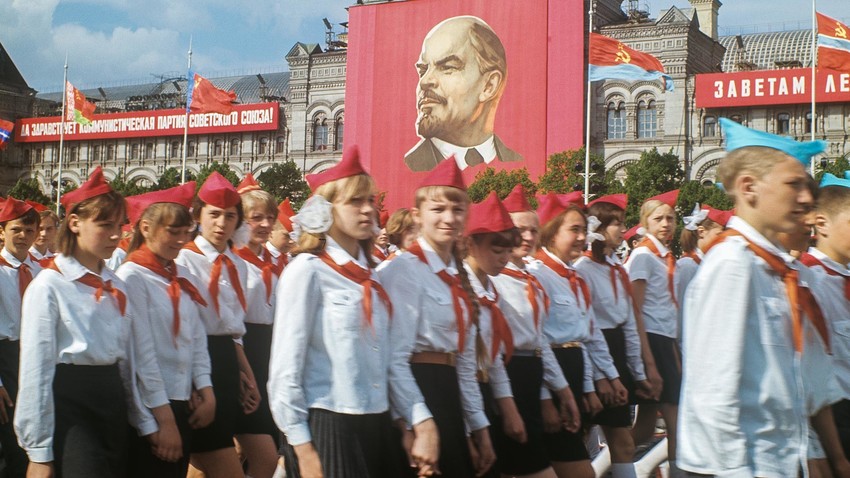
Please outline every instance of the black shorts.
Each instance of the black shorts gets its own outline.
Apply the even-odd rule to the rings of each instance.
[[[192,430],[192,453],[199,453],[234,447],[233,437],[236,432],[237,420],[242,414],[239,398],[239,372],[236,354],[235,344],[231,336],[207,336],[211,367],[211,379],[216,400],[216,407],[214,420],[208,427]]]
[[[543,433],[544,441],[550,461],[561,462],[568,462],[590,460],[585,444],[583,430],[573,433],[562,429],[556,433]],[[556,358],[569,384],[577,404],[579,404],[584,394],[584,364],[583,349],[579,347],[571,348],[557,348],[553,350]],[[553,395],[553,401],[556,407],[560,405],[559,400]],[[587,422],[583,417],[582,423]]]
[[[663,381],[663,389],[659,401],[640,399],[638,403],[655,404],[659,403],[675,405],[679,404],[682,375],[681,360],[681,354],[676,339],[652,333],[647,333],[647,339],[659,373]]]

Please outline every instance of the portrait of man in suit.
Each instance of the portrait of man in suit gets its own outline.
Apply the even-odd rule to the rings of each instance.
[[[405,163],[411,171],[428,171],[453,154],[461,169],[495,161],[522,161],[523,157],[506,146],[494,132],[494,126],[498,104],[505,90],[507,75],[507,64],[504,46],[492,28],[479,18],[471,16],[460,16],[443,20],[426,35],[416,67],[419,78],[416,89],[417,111],[416,130],[421,139],[405,156]]]

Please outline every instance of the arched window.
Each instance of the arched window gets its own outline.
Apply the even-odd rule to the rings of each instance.
[[[638,138],[655,138],[657,133],[657,124],[656,105],[653,99],[642,100],[638,103],[637,128]]]
[[[181,155],[180,146],[181,148],[181,143],[177,141],[172,141],[171,144],[170,157],[173,158],[179,158]]]
[[[93,147],[93,154],[91,159],[96,162],[99,162],[101,159],[101,147],[102,146],[98,145]]]
[[[342,150],[343,148],[344,122],[344,118],[341,114],[335,121],[334,139],[335,143],[334,146],[334,150]]]
[[[75,146],[70,149],[70,153],[68,157],[69,162],[70,161],[77,161],[79,158],[79,150],[77,146]]]
[[[135,160],[139,159],[140,145],[138,144],[134,144],[132,145],[131,146],[131,151],[130,158],[131,160]]]
[[[807,112],[805,116],[805,133],[810,134],[812,131],[812,114],[811,112]]]
[[[107,160],[110,161],[114,161],[115,159],[115,153],[116,149],[115,145],[108,145],[107,148]]]
[[[221,156],[223,153],[223,140],[219,139],[214,141],[214,148],[213,155],[216,156]]]
[[[626,128],[626,113],[621,102],[608,102],[607,109],[607,139],[621,139],[625,138]]]
[[[790,115],[787,113],[779,113],[777,116],[777,134],[784,135],[790,134]]]
[[[323,151],[328,149],[328,129],[326,116],[323,112],[315,116],[313,124],[313,143],[312,147],[313,151]]]
[[[152,159],[154,156],[154,144],[152,143],[147,143],[145,146],[145,154],[144,159]]]
[[[735,114],[730,117],[731,120],[739,124],[743,124],[743,119],[742,115],[738,114]]]
[[[187,147],[187,157],[195,157],[197,152],[196,144],[195,141],[189,141]]]
[[[264,137],[260,139],[258,145],[258,154],[261,155],[266,154],[268,150],[268,138]]]
[[[278,154],[285,154],[286,144],[285,137],[283,136],[278,136],[276,139],[276,146],[275,153]]]
[[[241,141],[238,139],[233,139],[230,143],[230,155],[234,156],[238,156],[240,153],[240,149]]]
[[[717,134],[717,118],[714,116],[706,116],[704,119],[703,128],[703,132],[702,137],[715,137]]]

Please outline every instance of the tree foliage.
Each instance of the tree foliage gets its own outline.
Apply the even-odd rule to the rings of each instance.
[[[257,180],[261,187],[272,194],[279,203],[288,197],[296,210],[300,207],[310,194],[309,186],[303,177],[303,173],[293,161],[286,161],[282,163],[276,163],[260,174]]]
[[[629,203],[626,216],[627,224],[633,225],[639,223],[639,213],[640,205],[648,198],[681,187],[685,177],[685,173],[680,164],[678,156],[671,151],[661,154],[656,148],[642,152],[640,160],[626,167],[627,176],[624,185],[625,192],[629,197]]]
[[[510,170],[511,171],[501,170],[497,171],[492,168],[486,168],[477,174],[474,181],[468,188],[468,192],[470,199],[474,202],[479,202],[485,199],[491,191],[496,191],[500,199],[504,199],[517,184],[522,184],[527,194],[533,197],[537,187],[530,178],[528,170],[525,168]]]
[[[845,157],[841,157],[832,162],[828,162],[824,167],[818,167],[815,178],[819,184],[824,174],[830,173],[840,178],[843,178],[844,172],[850,170],[850,161]]]
[[[42,192],[37,179],[32,178],[30,179],[19,179],[15,185],[8,191],[7,195],[20,200],[31,200],[45,205],[50,206],[52,202],[51,198]]]
[[[214,161],[209,164],[202,166],[199,171],[197,178],[196,190],[200,188],[209,176],[215,171],[219,172],[221,174],[230,182],[235,186],[240,182],[240,179],[235,172],[231,169],[229,165],[225,163],[221,163],[217,161]]]
[[[144,187],[139,185],[134,182],[129,182],[120,174],[108,183],[112,189],[125,197],[143,194],[152,190],[151,188]]]
[[[163,172],[153,190],[163,190],[178,186],[181,184],[181,170],[174,167],[169,167]],[[186,172],[186,182],[194,180],[194,175],[188,169]]]
[[[554,192],[559,193],[566,193],[574,191],[584,190],[585,148],[576,149],[553,154],[547,159],[546,171],[538,180],[538,190],[542,193]],[[604,194],[606,190],[606,177],[604,173],[604,158],[597,154],[591,153],[590,158],[590,193],[594,195]]]

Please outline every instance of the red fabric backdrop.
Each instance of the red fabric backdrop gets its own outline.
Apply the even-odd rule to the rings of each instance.
[[[351,7],[349,15],[350,27],[346,87],[346,146],[356,144],[360,147],[365,167],[370,170],[382,191],[387,191],[385,206],[390,210],[411,206],[416,185],[426,173],[410,171],[404,164],[404,155],[421,140],[416,133],[416,90],[418,75],[415,67],[425,36],[435,25],[448,18],[463,15],[472,15],[485,21],[498,35],[505,47],[508,71],[506,90],[499,104],[494,132],[509,148],[524,156],[524,161],[490,163],[497,168],[528,168],[533,178],[544,172],[546,156],[555,152],[580,147],[583,143],[584,53],[584,21],[583,2],[554,0],[417,0],[413,1]],[[464,170],[464,176],[469,183],[485,165]]]

